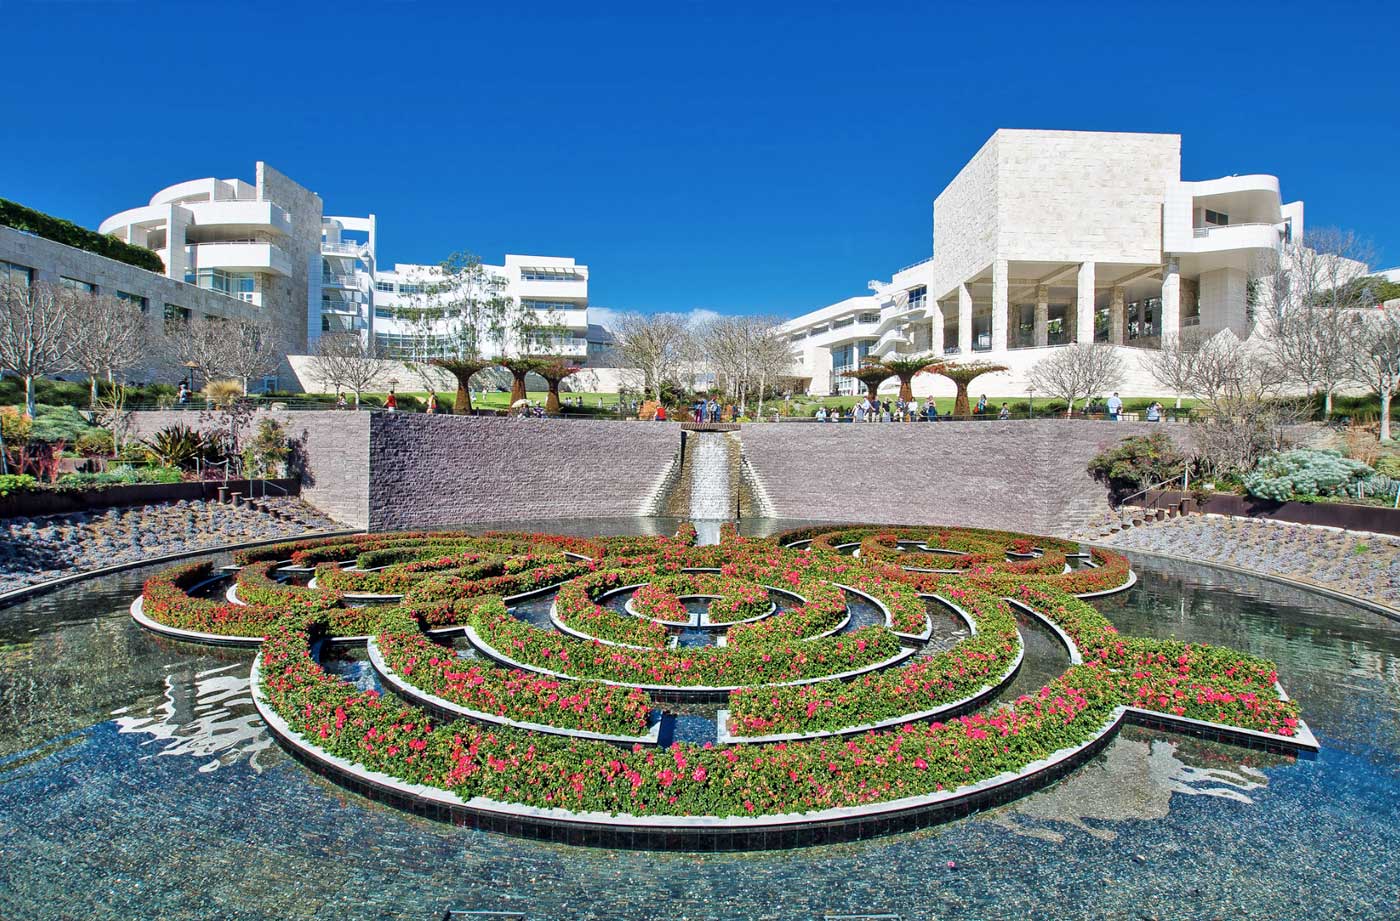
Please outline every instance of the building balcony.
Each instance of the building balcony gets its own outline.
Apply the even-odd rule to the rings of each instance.
[[[288,277],[292,276],[292,262],[286,252],[274,244],[255,242],[196,243],[185,248],[191,269],[217,268],[232,271],[257,272]]]
[[[322,287],[353,289],[358,290],[359,286],[357,275],[351,274],[347,274],[322,272]]]
[[[519,298],[544,300],[567,299],[586,301],[588,294],[587,278],[560,280],[521,280],[515,293]]]
[[[352,242],[334,242],[322,241],[321,250],[322,254],[359,257],[366,244]]]

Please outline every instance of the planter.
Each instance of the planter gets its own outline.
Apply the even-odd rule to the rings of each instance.
[[[1211,494],[1204,504],[1196,502],[1191,494],[1178,491],[1152,491],[1145,496],[1142,505],[1149,510],[1175,508],[1235,517],[1246,517],[1394,535],[1400,535],[1400,510],[1391,508],[1335,503],[1276,502],[1228,493]]]
[[[263,480],[198,481],[164,484],[139,484],[106,486],[87,489],[45,489],[17,492],[0,498],[0,518],[27,517],[74,513],[96,509],[179,501],[218,499],[220,489],[239,493],[246,497],[262,496],[265,488],[268,496],[299,495],[300,481],[292,478]]]

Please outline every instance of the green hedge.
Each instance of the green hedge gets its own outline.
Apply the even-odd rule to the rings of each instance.
[[[164,275],[165,267],[160,257],[153,251],[128,244],[113,237],[95,232],[68,221],[31,209],[12,201],[0,198],[0,224]]]

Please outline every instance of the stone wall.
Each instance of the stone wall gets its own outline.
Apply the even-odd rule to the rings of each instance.
[[[640,514],[673,461],[680,444],[679,424],[657,423],[386,414],[374,414],[370,450],[369,518],[372,529],[439,527],[484,520],[631,516]]]
[[[369,449],[371,414],[366,412],[333,411],[319,412],[276,412],[258,411],[247,426],[250,430],[263,418],[271,417],[286,425],[290,440],[297,444],[302,470],[302,498],[327,515],[350,527],[365,528],[370,525],[369,506],[370,476]],[[220,427],[219,414],[193,409],[133,413],[133,435],[144,438],[163,428],[177,423],[205,431]]]
[[[1180,425],[1049,419],[1013,422],[949,422],[902,424],[777,424],[745,426],[741,434],[745,458],[761,482],[775,517],[894,523],[940,523],[1010,529],[1045,534],[1066,534],[1108,512],[1106,488],[1089,477],[1085,469],[1090,457],[1128,436],[1164,430],[1176,437],[1184,434]]]

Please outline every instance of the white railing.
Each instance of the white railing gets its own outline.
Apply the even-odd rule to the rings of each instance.
[[[322,273],[322,285],[330,285],[343,287],[358,288],[357,278],[353,275],[334,273]]]
[[[1277,227],[1279,222],[1245,222],[1240,223],[1221,225],[1206,225],[1193,228],[1193,237],[1198,238],[1203,238],[1208,236],[1213,232],[1245,227]]]
[[[901,267],[895,274],[908,270],[927,263],[933,260],[934,257],[931,255],[914,263]]]
[[[351,242],[341,242],[335,243],[322,241],[321,248],[323,253],[345,254],[346,255],[358,256],[364,245]]]

